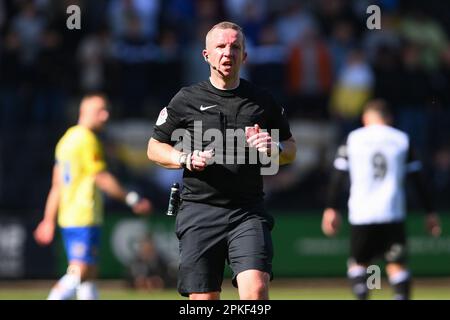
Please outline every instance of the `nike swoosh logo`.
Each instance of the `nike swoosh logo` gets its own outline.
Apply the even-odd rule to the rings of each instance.
[[[218,105],[205,106],[205,108],[202,104],[200,107],[201,112],[202,111],[204,111],[211,108],[218,106]]]

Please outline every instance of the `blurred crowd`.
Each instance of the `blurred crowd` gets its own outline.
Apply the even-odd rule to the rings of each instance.
[[[242,25],[246,38],[246,48],[249,55],[242,76],[263,87],[267,87],[288,112],[290,119],[329,124],[338,127],[337,142],[358,125],[363,104],[373,97],[384,98],[395,112],[396,126],[410,134],[414,145],[426,163],[436,197],[442,206],[449,208],[450,168],[450,3],[446,1],[368,0],[269,1],[263,0],[0,0],[0,208],[42,208],[43,191],[48,189],[54,144],[60,135],[73,121],[77,103],[84,92],[103,90],[110,96],[114,120],[143,119],[153,122],[160,110],[182,86],[207,79],[210,71],[201,56],[206,32],[218,21],[229,20]],[[292,189],[291,194],[297,199],[308,182],[307,190],[318,194],[315,198],[319,199],[327,178],[326,172],[316,172],[312,179]],[[70,30],[66,27],[67,7],[74,4],[81,7],[81,30]],[[366,23],[369,15],[366,10],[371,3],[381,7],[381,30],[368,30]]]

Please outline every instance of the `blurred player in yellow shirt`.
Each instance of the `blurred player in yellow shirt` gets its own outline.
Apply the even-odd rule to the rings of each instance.
[[[68,129],[57,145],[55,154],[56,160],[53,170],[52,185],[47,200],[43,219],[39,224],[34,233],[36,241],[43,246],[51,243],[54,237],[56,224],[60,226],[69,262],[68,272],[57,283],[52,289],[48,298],[52,300],[62,300],[71,299],[76,296],[80,299],[97,299],[98,296],[94,281],[97,275],[97,262],[100,238],[100,228],[103,218],[103,204],[100,191],[129,205],[136,214],[148,214],[151,210],[151,204],[149,200],[142,198],[134,191],[128,192],[124,189],[113,175],[107,171],[101,144],[96,135],[105,125],[109,117],[106,97],[101,94],[92,94],[84,97],[80,106],[79,120],[77,125]]]

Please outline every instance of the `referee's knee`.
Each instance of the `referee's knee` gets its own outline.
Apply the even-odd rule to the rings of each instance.
[[[270,276],[265,272],[260,271],[256,270],[248,270],[241,273],[237,276],[239,295],[241,300],[265,300],[269,299],[269,280]]]
[[[268,284],[261,282],[257,282],[259,283],[256,283],[250,287],[245,289],[241,294],[240,290],[240,299],[243,300],[267,300],[268,298]]]

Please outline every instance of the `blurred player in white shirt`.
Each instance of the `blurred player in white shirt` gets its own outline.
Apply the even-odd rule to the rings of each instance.
[[[441,232],[440,221],[433,208],[431,198],[421,172],[422,164],[415,158],[410,145],[409,138],[405,133],[390,126],[392,117],[383,100],[373,100],[367,104],[362,117],[364,127],[352,131],[347,138],[347,143],[339,148],[335,161],[326,208],[323,213],[322,230],[328,236],[334,236],[338,231],[342,220],[337,209],[337,200],[339,191],[346,174],[350,175],[349,220],[351,227],[351,255],[348,265],[348,276],[351,282],[353,292],[358,299],[368,299],[367,268],[376,258],[384,259],[389,281],[395,292],[395,299],[404,300],[410,298],[411,277],[406,262],[407,255],[406,248],[405,220],[406,212],[404,182],[409,174],[415,183],[426,213],[425,223],[428,231],[434,236],[439,236]]]

